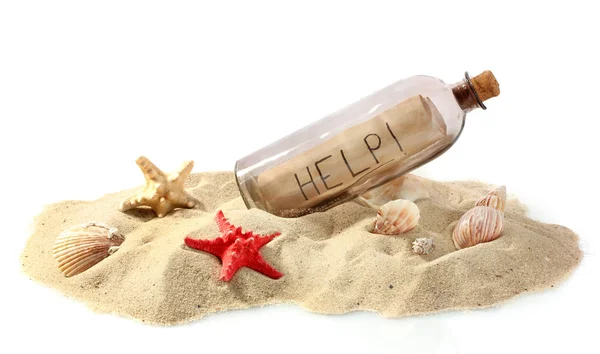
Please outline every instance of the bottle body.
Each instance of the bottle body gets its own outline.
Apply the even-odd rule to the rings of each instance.
[[[410,171],[432,160],[448,149],[458,137],[463,129],[466,112],[473,108],[461,104],[451,86],[436,78],[425,76],[413,76],[390,85],[241,159],[236,163],[235,174],[243,198],[248,208],[259,208],[281,217],[294,217],[325,210],[350,200],[369,190]]]

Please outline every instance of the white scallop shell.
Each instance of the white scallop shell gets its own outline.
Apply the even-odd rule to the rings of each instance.
[[[401,176],[386,183],[363,194],[355,200],[356,202],[364,206],[377,208],[391,201],[399,199],[408,200],[413,202],[419,199],[430,197],[430,186],[426,179],[420,177],[412,174],[407,174]]]
[[[93,222],[87,224],[74,226],[62,232],[56,239],[53,249],[53,256],[58,262],[59,270],[67,277],[78,274],[90,268],[118,250],[125,238],[114,228],[110,228],[102,224]]]
[[[369,232],[387,235],[397,235],[408,231],[414,228],[418,223],[420,213],[416,204],[408,200],[404,200],[398,199],[384,204],[378,211],[376,219],[373,223],[367,227]]]
[[[412,244],[412,250],[414,254],[420,255],[422,254],[427,255],[434,251],[434,245],[433,238],[417,238]]]
[[[453,231],[453,240],[457,249],[461,249],[473,246],[480,243],[492,241],[498,238],[502,234],[504,226],[504,213],[494,208],[485,206],[476,206],[465,213],[458,222]]]
[[[494,208],[504,213],[506,202],[506,186],[501,186],[491,191],[485,196],[476,202],[476,206],[486,206]]]

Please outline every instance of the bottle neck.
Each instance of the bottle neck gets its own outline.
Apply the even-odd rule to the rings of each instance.
[[[478,96],[477,93],[469,76],[468,73],[465,73],[465,79],[458,83],[452,86],[452,91],[457,102],[461,109],[466,113],[478,108],[487,109],[483,103]]]

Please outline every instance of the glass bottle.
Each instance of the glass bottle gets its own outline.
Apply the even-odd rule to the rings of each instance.
[[[463,81],[450,85],[436,78],[427,76],[415,76],[396,82],[237,161],[235,168],[235,175],[243,200],[248,208],[258,208],[282,217],[296,217],[315,212],[323,211],[345,202],[406,173],[434,159],[450,148],[459,136],[464,126],[466,113],[477,108],[487,109],[482,102],[499,94],[499,86],[491,71],[486,71],[471,79],[466,72]]]

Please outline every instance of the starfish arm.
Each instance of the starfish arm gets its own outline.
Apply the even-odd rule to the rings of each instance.
[[[226,218],[221,210],[219,210],[215,216],[215,220],[221,233],[224,233],[234,228],[234,226],[228,222],[228,219]]]
[[[184,241],[187,246],[194,249],[199,250],[210,253],[218,257],[222,257],[226,250],[228,246],[221,238],[219,238],[212,240],[198,239],[194,239],[188,236],[187,236]]]
[[[276,237],[280,235],[280,232],[277,232],[270,235],[260,236],[262,235],[253,235],[257,249],[259,249],[268,243]]]
[[[246,265],[247,267],[263,274],[273,279],[280,279],[284,274],[278,271],[264,260],[264,258],[258,253],[256,258],[255,258],[250,262]]]
[[[160,198],[159,200],[155,200],[152,204],[151,207],[156,213],[159,218],[163,217],[171,211],[175,209],[175,207],[170,201],[165,199],[166,198]]]
[[[198,201],[194,196],[184,191],[184,195],[186,196],[187,200],[186,207],[188,208],[192,208],[196,206]]]
[[[225,254],[222,258],[223,265],[220,274],[220,280],[226,281],[230,281],[236,272],[241,268],[245,266],[245,258],[239,253],[230,251]]]
[[[183,186],[184,183],[190,174],[192,170],[194,165],[194,161],[189,160],[191,161],[186,161],[180,166],[178,170],[170,174],[168,178],[171,182],[177,183]]]
[[[195,206],[195,199],[184,191],[180,192],[182,193],[170,192],[168,194],[168,198],[171,203],[176,207],[185,208],[191,208]]]
[[[164,180],[165,174],[145,156],[140,156],[136,161],[137,164],[142,171],[147,181],[150,180],[158,182]]]
[[[239,268],[234,268],[234,266],[232,265],[226,266],[224,265],[221,270],[220,274],[219,279],[223,281],[227,281],[227,282],[231,280]]]
[[[138,207],[143,205],[147,205],[147,198],[145,198],[145,194],[144,191],[140,191],[135,193],[127,198],[123,201],[121,202],[120,206],[120,210],[123,211],[127,211]]]

